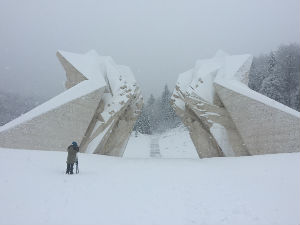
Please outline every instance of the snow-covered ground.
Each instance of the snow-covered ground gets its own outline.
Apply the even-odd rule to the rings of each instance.
[[[189,130],[188,132],[187,128],[182,125],[176,128],[170,130],[164,133],[160,136],[159,143],[162,158],[191,158],[198,159],[199,157],[191,139],[189,135]]]
[[[197,159],[199,158],[196,150],[189,135],[187,128],[186,129],[183,125],[176,128],[167,131],[161,134],[149,135],[142,134],[138,133],[137,135],[133,132],[131,136],[127,145],[126,150],[123,157],[130,158],[147,158],[152,157],[157,158],[161,157],[162,158],[192,158]],[[153,151],[157,151],[157,149],[152,149],[150,148],[157,144],[159,145],[154,148],[159,148],[160,154],[153,154]]]
[[[150,144],[151,136],[149,135],[142,134],[138,133],[136,136],[135,132],[132,132],[132,133],[127,144],[126,149],[124,153],[123,157],[128,158],[149,158],[150,156]]]
[[[299,168],[300,154],[296,153],[230,158],[190,159],[144,159],[122,158],[88,154],[79,154],[80,174],[74,175],[64,175],[65,168],[66,152],[39,151],[0,149],[0,224],[300,224],[300,172]],[[135,145],[142,148],[142,143]]]

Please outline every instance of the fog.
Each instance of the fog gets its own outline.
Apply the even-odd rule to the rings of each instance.
[[[300,37],[300,31],[299,0],[253,0],[245,1],[237,0],[215,1],[211,0],[203,1],[174,0],[166,1],[161,0],[143,1],[139,0],[129,1],[89,1],[61,0],[43,1],[39,0],[15,1],[0,1],[0,90],[24,94],[25,95],[38,95],[44,98],[49,98],[56,95],[64,90],[65,72],[55,56],[57,49],[80,53],[84,53],[91,49],[95,49],[100,55],[110,55],[119,64],[128,65],[132,69],[145,97],[152,93],[157,96],[161,92],[164,85],[168,84],[170,90],[174,87],[178,74],[191,68],[197,59],[211,57],[219,48],[232,54],[249,53],[256,55],[275,49],[282,43],[299,43]]]

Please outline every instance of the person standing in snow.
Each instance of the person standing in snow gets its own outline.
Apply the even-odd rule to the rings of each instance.
[[[73,167],[75,162],[78,161],[77,155],[76,155],[78,151],[79,153],[79,148],[76,142],[74,141],[67,149],[68,153],[67,160],[67,167],[66,174],[73,174]]]

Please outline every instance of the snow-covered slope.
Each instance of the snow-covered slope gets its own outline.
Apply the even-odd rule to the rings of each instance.
[[[133,133],[130,137],[125,151],[123,157],[128,158],[150,158],[154,156],[151,154],[153,151],[153,141],[156,142],[156,149],[159,153],[158,157],[156,154],[155,158],[179,158],[183,159],[188,158],[193,158],[198,159],[199,157],[195,148],[190,138],[188,130],[182,125],[176,128],[171,129],[161,134],[150,135],[142,134],[138,133],[138,134]]]
[[[79,154],[80,175],[64,175],[66,152],[56,152],[0,149],[0,224],[300,224],[300,206],[299,153],[282,154],[234,158],[188,159],[183,160],[175,159],[128,159],[88,154]]]
[[[135,132],[132,132],[125,150],[123,157],[128,158],[150,158],[150,144],[151,136],[149,135],[138,133],[136,136]]]
[[[188,132],[187,128],[182,125],[176,128],[172,129],[171,129],[162,134],[160,137],[159,143],[161,155],[164,158],[191,158],[198,159],[199,157],[191,139],[189,135],[189,130]]]

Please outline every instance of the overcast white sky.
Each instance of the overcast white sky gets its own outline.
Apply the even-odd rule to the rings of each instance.
[[[193,1],[159,0],[144,1],[140,0],[124,1],[53,0],[49,1],[35,0],[18,1],[10,0],[0,1],[0,90],[22,93],[29,95],[40,95],[48,98],[56,95],[64,90],[65,73],[55,55],[57,49],[81,53],[94,49],[101,55],[111,55],[117,63],[130,66],[145,96],[153,93],[157,96],[162,90],[163,86],[167,83],[172,90],[179,74],[191,68],[197,59],[211,57],[219,48],[233,54],[248,53],[256,55],[275,49],[282,43],[299,43],[300,37],[300,31],[299,0],[197,0]]]

